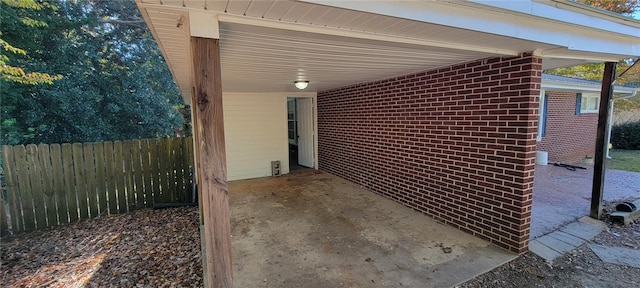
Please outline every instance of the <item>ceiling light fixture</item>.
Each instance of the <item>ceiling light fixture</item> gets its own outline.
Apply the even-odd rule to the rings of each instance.
[[[301,90],[306,88],[308,86],[309,82],[310,81],[295,81],[294,83],[295,87]]]

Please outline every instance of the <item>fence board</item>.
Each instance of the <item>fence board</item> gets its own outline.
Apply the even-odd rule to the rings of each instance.
[[[26,194],[30,194],[31,202],[29,212],[33,213],[35,221],[35,228],[41,228],[46,227],[46,213],[44,203],[41,169],[38,164],[39,161],[38,156],[38,151],[37,146],[33,144],[26,145],[26,153],[28,169],[28,174],[24,176],[29,178],[30,191]],[[27,191],[23,191],[23,193]]]
[[[46,144],[41,144],[37,146],[39,155],[39,161],[38,165],[40,166],[42,178],[42,189],[44,201],[44,205],[46,210],[46,227],[58,225],[56,204],[55,197],[55,192],[53,182],[53,173],[51,165],[50,146]]]
[[[106,162],[105,164],[104,147],[104,143],[100,142],[94,143],[95,169],[96,173],[95,175],[97,198],[97,210],[98,216],[103,216],[108,210],[106,189],[105,170]]]
[[[23,146],[19,146],[14,150],[16,159],[20,159],[23,161],[23,165],[18,165],[18,180],[20,203],[21,208],[22,206],[23,224],[23,229],[26,231],[32,230],[36,228],[36,221],[35,216],[33,212],[33,199],[31,196],[31,183],[29,180],[29,168],[27,160],[27,148]]]
[[[158,170],[159,174],[160,198],[159,197],[161,203],[167,203],[169,196],[167,186],[168,186],[167,175],[168,175],[167,168],[167,141],[158,141],[158,163],[159,167]]]
[[[182,177],[183,173],[182,169],[182,140],[179,138],[175,138],[172,142],[173,149],[174,153],[174,157],[172,162],[174,169],[174,181],[175,181],[174,185],[175,189],[174,189],[176,197],[173,201],[180,202],[185,202],[183,181]]]
[[[185,179],[186,171],[184,165],[185,150],[183,138],[176,139],[176,141],[180,143],[177,145],[178,156],[176,160],[177,170],[176,169],[177,185],[179,192],[180,202],[190,202],[187,196],[187,190],[184,177]]]
[[[114,141],[114,162],[116,181],[118,205],[118,213],[122,213],[127,212],[125,185],[124,169],[123,148],[123,143],[120,141]]]
[[[140,140],[133,140],[131,145],[135,148],[132,150],[133,170],[133,188],[135,205],[136,209],[144,207],[144,189],[142,175],[142,158],[141,156],[142,144]]]
[[[158,152],[158,140],[156,139],[149,140],[150,160],[150,173],[152,181],[152,185],[153,201],[154,203],[158,203],[162,202],[160,197],[160,185],[159,180],[160,176],[158,168],[160,163]]]
[[[185,139],[187,138],[181,138],[181,152],[182,152],[180,160],[180,165],[182,173],[181,176],[181,186],[184,192],[184,202],[191,202],[191,193],[190,186],[188,180],[189,174],[190,174],[189,170],[189,166],[186,160],[188,156],[188,150],[187,146],[190,145]]]
[[[168,161],[166,161],[167,165],[168,176],[167,178],[168,182],[169,196],[168,203],[177,202],[178,194],[176,183],[176,172],[177,166],[175,162],[176,158],[176,153],[175,149],[174,144],[179,139],[173,138],[169,138],[167,142],[167,157]]]
[[[98,217],[97,190],[95,178],[95,157],[93,149],[93,143],[84,143],[83,148],[84,154],[83,154],[85,166],[85,177],[87,201],[88,205],[88,214],[90,218]]]
[[[141,152],[140,150],[141,158],[141,172],[143,183],[140,184],[144,186],[142,196],[144,200],[144,207],[152,207],[153,201],[152,194],[152,190],[150,169],[149,146],[149,140],[141,140]]]
[[[7,197],[6,199],[9,205],[9,214],[15,216],[10,219],[12,231],[20,231],[24,230],[23,217],[19,217],[14,215],[22,215],[22,208],[20,204],[19,189],[19,185],[17,177],[18,171],[15,160],[15,151],[18,147],[6,146],[2,146],[3,159],[6,185],[7,191]]]
[[[117,195],[116,165],[115,158],[114,143],[110,141],[104,142],[105,169],[107,174],[106,185],[106,190],[108,202],[108,208],[109,214],[113,215],[118,214]]]
[[[82,143],[73,143],[72,147],[74,166],[74,173],[76,188],[76,192],[77,202],[80,219],[89,219],[87,192],[86,179],[86,173],[84,169],[85,162],[83,156],[84,151]]]
[[[61,149],[62,147],[62,159],[64,172],[65,193],[66,203],[68,208],[69,222],[73,222],[80,219],[78,206],[77,201],[77,197],[75,181],[75,173],[74,166],[73,149],[72,145],[68,143],[63,143]]]
[[[183,171],[184,168],[183,165],[183,142],[181,138],[176,138],[173,142],[173,147],[175,157],[173,163],[175,170],[175,189],[177,197],[176,200],[178,202],[186,202],[185,192],[186,190],[184,186]]]
[[[123,164],[124,171],[126,198],[126,202],[128,211],[132,211],[135,207],[134,198],[135,198],[133,190],[133,173],[132,164],[133,160],[132,154],[133,146],[131,141],[127,140],[128,141],[123,141],[123,154],[124,166]]]
[[[65,193],[64,174],[65,173],[62,160],[62,154],[61,145],[57,144],[51,144],[50,149],[51,165],[54,194],[54,196],[57,214],[57,219],[60,224],[69,223],[68,214],[68,210]]]
[[[188,202],[192,202],[194,200],[193,197],[194,196],[193,191],[195,185],[194,176],[194,168],[193,164],[194,160],[193,148],[193,139],[190,137],[184,137],[183,140],[183,148],[186,153],[183,160],[184,161],[185,173],[186,176],[185,181],[186,190],[188,197]]]
[[[0,237],[4,237],[4,236],[8,235],[9,229],[8,220],[6,216],[5,205],[4,197],[1,197],[1,194],[0,196]]]

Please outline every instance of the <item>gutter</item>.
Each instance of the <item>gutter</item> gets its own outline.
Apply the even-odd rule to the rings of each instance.
[[[599,8],[586,4],[574,1],[568,0],[532,0],[535,2],[545,3],[546,2],[555,2],[556,4],[551,6],[562,9],[577,11],[585,13],[586,12],[592,15],[595,14],[600,17],[605,17],[609,20],[618,23],[632,26],[640,28],[640,20],[614,12]]]
[[[591,85],[568,83],[550,80],[545,81],[543,80],[541,84],[541,89],[546,90],[558,91],[559,90],[569,91],[590,92],[600,92],[602,88]],[[638,91],[638,88],[635,88],[618,85],[614,85],[614,94],[630,94],[629,96],[625,96],[622,98],[617,99],[626,99],[634,97]]]

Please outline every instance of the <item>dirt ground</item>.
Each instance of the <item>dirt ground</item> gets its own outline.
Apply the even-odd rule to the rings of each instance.
[[[585,244],[552,262],[552,265],[546,264],[545,260],[530,252],[513,261],[458,286],[462,288],[481,287],[604,287],[640,287],[640,268],[611,264],[602,261]],[[592,239],[590,243],[623,248],[640,249],[640,221],[636,220],[631,225],[623,226],[613,223],[605,216],[605,221],[608,225],[607,229]],[[618,202],[607,202],[605,206],[605,212],[611,212]]]
[[[202,287],[202,270],[200,248],[200,238],[197,208],[175,208],[162,210],[145,209],[120,215],[88,220],[44,230],[3,238],[0,244],[0,286],[5,287]]]

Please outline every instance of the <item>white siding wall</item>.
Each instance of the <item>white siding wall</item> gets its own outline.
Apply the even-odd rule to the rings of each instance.
[[[281,160],[281,171],[284,175],[289,172],[288,157],[287,118],[287,97],[315,97],[315,93],[305,93],[299,94],[281,93],[224,92],[223,100],[228,180],[236,180],[271,176],[271,161]]]

